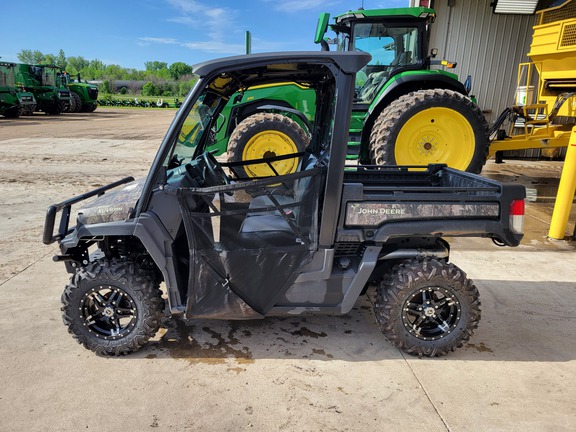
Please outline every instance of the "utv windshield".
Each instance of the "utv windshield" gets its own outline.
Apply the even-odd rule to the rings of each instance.
[[[211,140],[212,130],[205,133],[210,126],[213,115],[222,98],[207,90],[201,94],[192,107],[183,124],[169,156],[165,163],[169,169],[174,165],[180,166],[192,161],[197,154],[197,150],[200,144],[205,144],[204,140]]]

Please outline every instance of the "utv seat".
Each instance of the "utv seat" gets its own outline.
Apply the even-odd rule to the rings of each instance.
[[[251,247],[262,247],[266,245],[279,246],[295,245],[300,243],[297,239],[297,234],[291,225],[287,222],[286,217],[290,219],[296,227],[307,235],[309,231],[311,222],[309,215],[310,211],[308,202],[315,189],[311,185],[312,176],[307,176],[295,180],[293,193],[287,194],[285,188],[283,194],[272,193],[272,197],[265,195],[255,197],[251,202],[249,208],[253,211],[247,214],[240,228],[239,239],[242,244]],[[303,162],[301,171],[306,171],[315,168],[318,161],[316,157],[310,154]],[[283,208],[284,216],[279,209],[267,211],[262,210],[277,206],[274,200],[281,206],[288,206]]]

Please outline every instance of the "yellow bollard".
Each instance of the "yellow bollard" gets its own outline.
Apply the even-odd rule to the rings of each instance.
[[[576,125],[572,130],[561,176],[548,236],[555,239],[564,239],[572,204],[576,190]]]

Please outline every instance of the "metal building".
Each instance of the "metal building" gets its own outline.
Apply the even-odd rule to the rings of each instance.
[[[529,61],[527,55],[532,37],[532,30],[535,20],[535,15],[503,14],[493,13],[495,0],[433,0],[419,1],[415,0],[410,5],[429,5],[436,10],[437,18],[431,28],[429,48],[438,48],[440,58],[458,62],[454,71],[463,82],[470,74],[472,78],[472,94],[476,96],[479,105],[485,114],[487,121],[491,124],[502,110],[513,103],[517,84],[518,63]],[[523,2],[519,1],[515,3],[535,3],[529,1]]]

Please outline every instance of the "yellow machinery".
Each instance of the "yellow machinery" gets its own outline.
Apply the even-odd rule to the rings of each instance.
[[[539,148],[543,149],[569,146],[566,156],[548,237],[559,239],[564,238],[566,228],[576,188],[576,1],[568,0],[561,5],[539,11],[536,25],[534,26],[533,39],[529,54],[531,63],[523,63],[519,65],[516,105],[508,109],[500,115],[491,131],[497,138],[490,144],[489,157],[500,151]],[[511,120],[509,132],[498,130],[506,119]],[[524,120],[519,129],[518,119]]]
[[[508,132],[499,131],[497,139],[491,142],[488,156],[492,156],[498,151],[515,150],[533,148],[545,148],[566,147],[569,141],[572,127],[576,125],[576,1],[568,0],[562,5],[537,12],[538,18],[534,28],[533,39],[529,53],[530,63],[519,64],[518,83],[516,98],[516,105],[505,111],[495,123],[499,126],[507,119],[513,118]],[[515,121],[523,118],[523,123]]]

